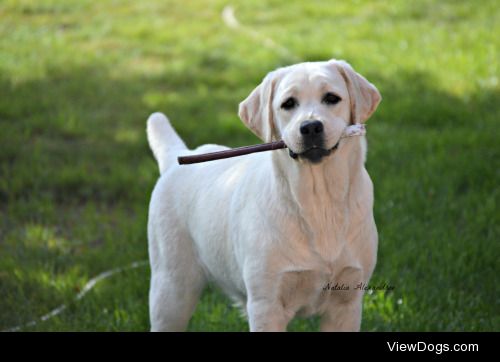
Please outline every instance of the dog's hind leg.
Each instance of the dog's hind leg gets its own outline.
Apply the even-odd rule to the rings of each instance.
[[[178,215],[179,189],[176,177],[169,177],[166,173],[174,168],[177,163],[176,159],[178,153],[187,151],[185,144],[177,134],[165,115],[158,113],[154,113],[149,118],[147,124],[148,141],[159,165],[160,173],[164,175],[158,182],[152,194],[149,212],[148,228],[149,250],[151,269],[151,282],[149,296],[151,331],[178,331],[185,330],[193,313],[201,293],[206,283],[205,275],[192,241],[182,222],[186,218]]]
[[[151,278],[150,301],[150,311],[151,331],[185,331],[199,299],[201,293],[205,284],[202,275],[193,275],[197,272],[190,272],[191,276],[177,274],[171,271],[153,273]]]
[[[171,230],[160,239],[155,237],[159,235],[150,235],[151,283],[149,296],[151,331],[185,331],[206,283],[206,277],[193,248],[191,240]]]

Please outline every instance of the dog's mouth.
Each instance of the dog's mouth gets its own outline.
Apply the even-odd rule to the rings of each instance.
[[[332,148],[328,149],[322,148],[324,147],[313,146],[300,153],[296,153],[289,148],[289,154],[292,159],[298,159],[299,157],[307,160],[312,163],[316,164],[321,162],[323,158],[328,156],[337,149],[339,145],[339,140]]]

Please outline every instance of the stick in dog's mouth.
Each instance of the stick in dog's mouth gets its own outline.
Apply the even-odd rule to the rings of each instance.
[[[186,156],[179,156],[178,161],[179,165],[198,163],[222,159],[234,157],[253,153],[287,148],[287,146],[283,140],[267,143],[240,147],[216,152],[201,154]],[[346,128],[339,139],[356,136],[362,136],[366,134],[366,129],[364,124],[354,124]],[[289,153],[292,158],[296,158],[299,156],[289,149]],[[336,150],[338,147],[340,140],[336,145],[329,150],[329,152]]]

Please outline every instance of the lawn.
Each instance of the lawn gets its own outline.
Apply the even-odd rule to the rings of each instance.
[[[237,118],[237,106],[271,69],[301,60],[346,59],[380,89],[384,101],[368,124],[369,149],[367,166],[375,185],[375,216],[379,231],[379,258],[372,282],[393,284],[395,290],[365,295],[362,331],[500,331],[499,261],[500,215],[497,206],[500,194],[500,152],[498,127],[500,116],[500,8],[497,1],[410,1],[403,0],[383,1],[177,1],[7,0],[0,2],[0,331],[34,320],[62,304],[68,306],[60,315],[21,330],[54,331],[144,331],[149,329],[148,308],[149,266],[128,269],[101,281],[79,301],[74,299],[87,282],[101,272],[147,259],[147,206],[158,172],[145,138],[145,121],[152,111],[163,110],[190,147],[209,142],[238,146],[259,142]],[[189,331],[248,331],[245,319],[213,285],[205,293],[190,324]],[[243,28],[228,28],[220,16],[224,7],[231,3]],[[317,330],[317,319],[294,321],[289,330]]]

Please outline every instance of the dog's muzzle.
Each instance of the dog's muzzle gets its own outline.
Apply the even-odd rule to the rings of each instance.
[[[345,128],[339,140],[332,148],[328,149],[314,145],[314,143],[312,147],[308,147],[306,150],[301,153],[294,153],[289,147],[289,154],[291,158],[296,159],[300,156],[303,156],[307,159],[314,163],[318,163],[323,157],[327,156],[336,150],[338,147],[341,139],[344,138],[359,136],[364,136],[366,133],[366,129],[364,124],[355,124],[349,126]],[[323,132],[317,132],[313,129],[314,133],[319,134]],[[304,122],[301,126],[307,123]],[[314,126],[309,126],[310,128]],[[321,136],[321,140],[323,139]]]
[[[300,133],[301,133],[304,151],[300,153],[296,153],[289,149],[289,156],[296,160],[299,157],[304,158],[313,163],[319,163],[322,159],[322,158],[327,156],[338,147],[338,143],[333,147],[329,149],[325,149],[324,130],[323,122],[316,120],[306,120],[300,124]]]

